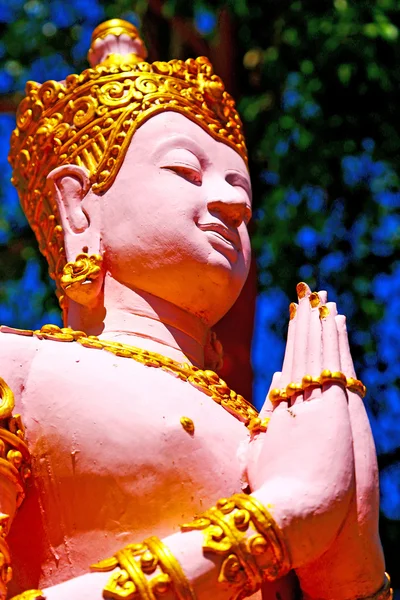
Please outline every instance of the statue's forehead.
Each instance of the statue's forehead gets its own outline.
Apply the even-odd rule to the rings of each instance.
[[[204,156],[211,162],[223,163],[248,175],[246,164],[240,155],[231,147],[221,141],[216,139],[202,127],[190,119],[177,112],[171,111],[165,111],[150,118],[140,126],[134,135],[131,143],[132,151],[139,152],[147,151],[151,157],[157,159],[167,152],[173,149],[187,149],[200,157]]]

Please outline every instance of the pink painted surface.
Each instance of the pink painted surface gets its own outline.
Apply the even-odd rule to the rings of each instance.
[[[175,551],[200,600],[231,598],[229,591],[216,584],[217,565],[203,555],[201,532],[179,533],[179,525],[224,497],[243,490],[247,485],[268,508],[280,526],[303,592],[309,597],[344,600],[374,593],[383,582],[383,559],[377,531],[377,476],[374,446],[360,398],[336,385],[299,396],[292,407],[284,402],[273,408],[267,399],[262,415],[271,415],[268,431],[250,442],[247,429],[202,392],[164,372],[102,351],[84,348],[75,343],[63,343],[0,333],[1,374],[16,394],[16,411],[22,413],[33,458],[34,485],[13,523],[10,538],[15,571],[12,593],[33,587],[45,587],[47,599],[99,598],[108,574],[88,574],[88,565],[147,535],[159,535]],[[245,164],[236,152],[181,115],[167,111],[150,119],[136,132],[122,168],[109,192],[100,197],[91,192],[85,171],[78,167],[61,167],[51,174],[65,232],[66,255],[70,261],[86,247],[89,253],[104,255],[103,289],[88,307],[71,302],[68,325],[106,339],[124,342],[202,367],[207,331],[228,311],[240,293],[249,269],[250,248],[246,222],[250,216],[250,185]],[[282,372],[274,377],[273,388],[301,379],[304,374],[318,375],[323,368],[354,374],[343,317],[337,317],[334,303],[327,303],[331,314],[321,322],[317,309],[312,309],[306,294],[289,326],[287,350]],[[293,578],[266,585],[263,597],[293,598]],[[193,419],[196,433],[191,437],[179,423],[182,415]]]

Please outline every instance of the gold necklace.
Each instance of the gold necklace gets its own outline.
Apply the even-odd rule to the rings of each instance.
[[[188,363],[181,363],[157,353],[121,343],[108,341],[100,339],[96,336],[88,336],[84,331],[76,331],[70,328],[59,328],[57,325],[45,325],[39,330],[22,330],[1,326],[0,331],[4,333],[13,333],[26,336],[34,336],[40,339],[68,342],[77,342],[86,348],[105,350],[119,357],[130,358],[148,367],[160,368],[164,371],[171,374],[180,379],[189,383],[200,391],[204,393],[245,425],[253,434],[266,431],[269,419],[260,419],[257,412],[252,405],[239,394],[230,389],[225,382],[214,372],[210,370],[203,370]]]

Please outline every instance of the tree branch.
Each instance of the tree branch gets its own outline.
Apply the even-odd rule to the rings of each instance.
[[[189,46],[197,56],[206,55],[204,56],[209,56],[210,52],[209,45],[200,35],[195,29],[189,20],[178,16],[174,16],[169,19],[164,14],[162,8],[163,8],[163,4],[162,0],[148,0],[148,5],[150,9],[156,16],[161,17],[169,22],[171,27],[179,34],[183,42]]]
[[[23,98],[23,94],[19,92],[11,94],[0,94],[0,114],[15,114],[15,113],[20,102]]]

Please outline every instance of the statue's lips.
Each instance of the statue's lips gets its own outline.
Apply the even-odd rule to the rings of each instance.
[[[220,238],[231,247],[232,247],[237,251],[239,251],[240,244],[239,240],[239,236],[223,225],[218,223],[211,223],[203,224],[197,223],[197,226],[203,231],[211,232],[216,234]]]

